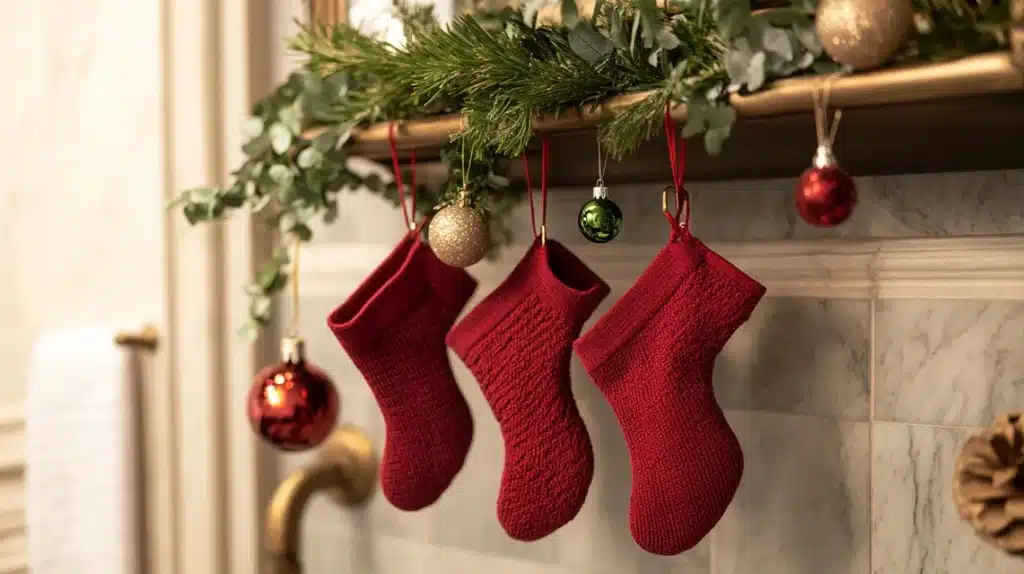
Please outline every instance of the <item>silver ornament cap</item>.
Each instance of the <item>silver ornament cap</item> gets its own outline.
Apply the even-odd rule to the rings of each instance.
[[[284,337],[281,342],[281,351],[282,361],[286,363],[297,364],[301,363],[305,361],[305,344],[303,339],[293,336],[288,337]]]
[[[599,182],[596,186],[593,187],[593,199],[606,199],[608,195],[608,188],[604,184]]]
[[[820,169],[836,166],[838,162],[831,147],[827,145],[819,145],[816,150],[812,163],[813,167]]]

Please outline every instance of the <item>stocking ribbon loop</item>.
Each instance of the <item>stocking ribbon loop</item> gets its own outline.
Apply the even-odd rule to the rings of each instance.
[[[416,154],[415,149],[410,149],[410,185],[408,191],[409,201],[406,200],[407,190],[403,182],[402,172],[398,152],[396,133],[396,127],[395,123],[389,123],[388,140],[392,162],[394,176],[403,216],[406,226],[411,232],[417,230],[423,223],[417,224],[415,220],[416,216]]]
[[[539,234],[542,246],[546,243],[546,227],[547,205],[548,185],[549,145],[548,138],[542,138],[541,161],[541,224]],[[531,225],[536,238],[538,235],[532,187],[528,157],[525,153],[521,158],[524,166],[525,181],[528,201],[530,209],[530,215]]]
[[[685,176],[686,146],[686,139],[678,139],[675,123],[671,116],[671,102],[665,106],[664,125],[673,181],[672,185],[665,188],[662,194],[662,204],[663,212],[671,227],[671,239],[675,240],[689,233],[690,215],[690,205],[689,192],[684,188]],[[668,210],[668,194],[674,191],[675,207],[674,213]]]

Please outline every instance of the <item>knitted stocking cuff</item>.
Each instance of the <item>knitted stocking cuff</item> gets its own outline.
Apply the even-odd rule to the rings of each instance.
[[[588,370],[595,369],[642,330],[679,290],[688,289],[695,301],[707,301],[712,304],[700,305],[708,315],[704,322],[709,333],[728,333],[723,340],[713,342],[723,346],[735,329],[746,321],[766,291],[764,286],[712,250],[687,231],[664,247],[635,283],[597,323],[575,343],[574,348]],[[706,293],[703,288],[710,280],[725,286],[720,292]]]
[[[328,326],[343,346],[349,348],[371,346],[399,322],[413,309],[422,303],[428,293],[441,300],[444,309],[457,316],[475,290],[477,283],[465,270],[444,265],[421,240],[419,234],[411,234],[403,239],[389,255],[356,290],[351,296],[328,317]]]

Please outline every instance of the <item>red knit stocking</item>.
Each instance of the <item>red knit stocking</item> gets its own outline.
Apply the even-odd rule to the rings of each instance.
[[[743,454],[713,395],[712,374],[715,358],[736,329],[745,322],[765,291],[763,287],[688,234],[666,245],[631,289],[574,345],[578,356],[611,405],[624,432],[632,467],[632,491],[630,503],[630,526],[633,537],[642,548],[655,554],[676,555],[696,545],[718,522],[731,501],[743,472]]]
[[[575,343],[575,349],[587,370],[612,407],[620,423],[631,456],[632,490],[630,501],[630,528],[636,543],[649,552],[671,556],[695,546],[720,520],[738,488],[743,470],[743,453],[713,394],[712,373],[716,357],[737,328],[748,319],[766,289],[691,235],[679,216],[685,201],[685,191],[678,187],[676,215],[668,217],[672,223],[672,238],[632,287],[593,328]]]
[[[474,291],[476,283],[465,271],[444,265],[418,238],[418,234],[410,233],[349,299],[328,316],[328,326],[364,377],[380,406],[386,427],[386,438],[381,461],[381,487],[384,495],[395,506],[403,510],[418,510],[436,502],[462,467],[473,438],[473,423],[469,408],[454,379],[444,344],[445,335]]]
[[[543,538],[574,518],[584,503],[594,471],[592,444],[573,398],[569,376],[571,345],[585,322],[608,292],[608,288],[586,265],[558,242],[538,238],[508,278],[449,332],[447,342],[473,373],[498,421],[505,445],[505,461],[497,506],[498,521],[512,538],[527,541]]]
[[[387,500],[402,510],[418,510],[436,502],[462,467],[473,437],[473,422],[469,408],[454,379],[444,342],[445,335],[476,288],[476,283],[467,272],[443,264],[420,239],[420,231],[415,227],[385,260],[345,302],[328,316],[328,326],[364,377],[380,406],[386,427],[386,438],[381,461],[381,488]],[[405,196],[394,146],[392,142],[399,193]],[[415,217],[414,203],[410,213],[403,210],[407,224]]]
[[[512,538],[527,541],[543,538],[574,518],[584,503],[593,473],[593,454],[590,440],[573,398],[569,376],[571,345],[585,322],[608,292],[607,286],[567,249],[551,239],[543,246],[538,239],[507,280],[454,327],[446,341],[472,372],[498,421],[505,444],[505,460],[497,508],[499,522]]]

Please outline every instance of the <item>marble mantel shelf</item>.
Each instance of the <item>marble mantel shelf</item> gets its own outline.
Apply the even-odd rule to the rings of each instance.
[[[978,55],[949,62],[923,64],[844,77],[832,82],[831,107],[844,109],[844,117],[835,148],[842,164],[855,175],[873,175],[1024,168],[1020,144],[1024,136],[1024,76],[1009,52]],[[820,84],[820,78],[801,78],[777,82],[769,91],[731,98],[739,117],[732,136],[719,156],[707,156],[700,145],[691,144],[687,172],[689,180],[714,180],[793,177],[808,166],[815,147],[811,94]],[[550,183],[557,186],[592,185],[596,171],[596,146],[593,127],[645,93],[616,97],[598,108],[537,120],[536,131],[547,134],[552,144]],[[462,126],[458,114],[406,122],[399,126],[399,147],[405,151],[415,147],[419,161],[436,159],[441,146]],[[663,137],[652,138],[624,162],[612,162],[606,173],[606,181],[657,182],[670,180]],[[352,153],[378,161],[388,158],[387,124],[374,124],[352,136]],[[672,113],[679,122],[686,121],[686,106],[678,106]],[[520,162],[512,162],[512,175],[517,176]]]

